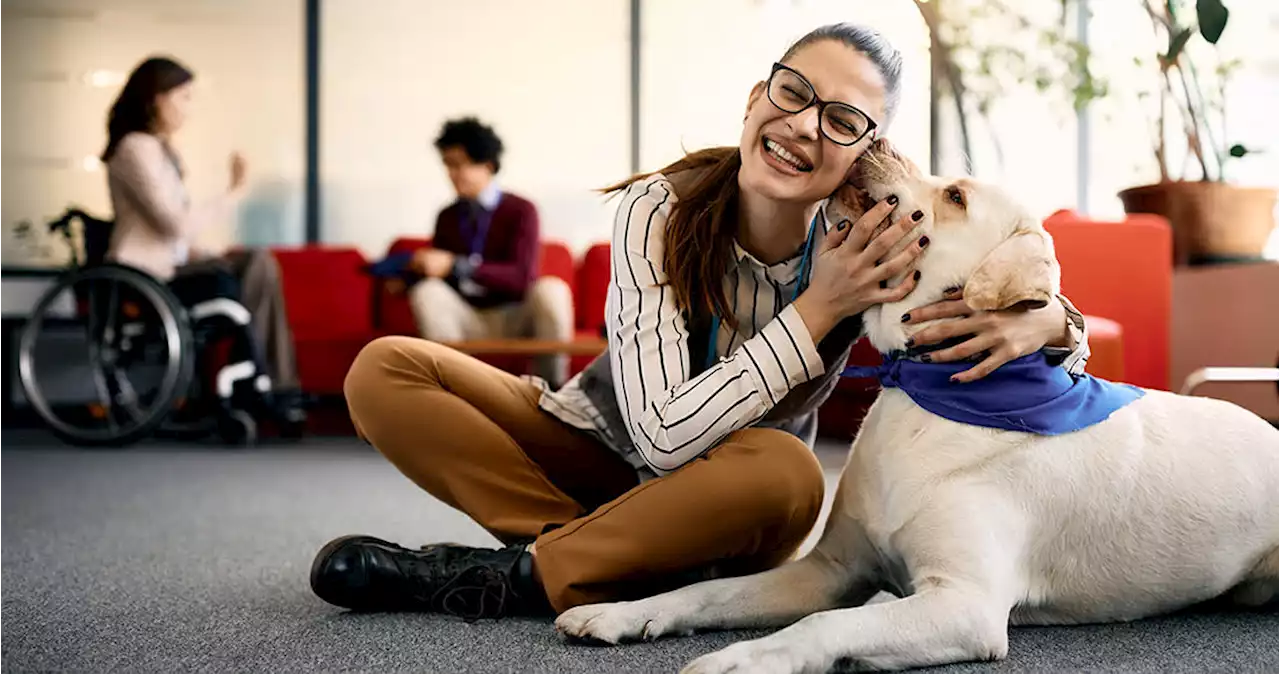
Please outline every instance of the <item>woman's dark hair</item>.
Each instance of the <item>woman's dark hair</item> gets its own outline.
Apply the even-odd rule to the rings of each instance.
[[[101,156],[103,163],[110,160],[120,142],[129,132],[151,132],[155,119],[155,101],[156,97],[193,80],[195,75],[188,69],[174,60],[164,57],[152,57],[144,61],[134,69],[110,110],[108,118],[108,142]]]
[[[696,171],[686,185],[682,182],[664,234],[663,264],[678,308],[685,312],[697,309],[714,314],[736,328],[736,321],[721,280],[728,274],[737,224],[738,176],[742,163],[739,147],[714,147],[691,153],[658,171],[639,174],[603,189],[606,194],[622,190],[654,173],[661,173],[669,177],[685,171]],[[845,23],[820,27],[803,36],[788,49],[782,58],[784,62],[804,47],[825,40],[838,41],[860,52],[875,64],[884,79],[886,117],[880,128],[887,128],[900,99],[902,60],[897,50],[881,35],[872,29]]]
[[[491,163],[495,175],[500,169],[500,160],[503,149],[503,143],[492,128],[482,123],[475,116],[447,121],[434,144],[437,149],[442,151],[450,147],[461,147],[474,163]]]

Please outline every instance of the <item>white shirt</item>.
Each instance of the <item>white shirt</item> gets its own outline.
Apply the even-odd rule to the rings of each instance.
[[[572,378],[560,391],[544,391],[539,407],[568,424],[592,434],[621,453],[632,444],[656,474],[667,474],[706,452],[730,432],[753,425],[795,386],[822,375],[825,368],[808,330],[792,304],[803,254],[766,266],[735,243],[735,263],[723,282],[739,327],[735,331],[726,320],[717,334],[716,354],[720,359],[696,378],[690,380],[689,330],[669,288],[662,265],[666,222],[677,199],[671,184],[663,175],[656,174],[633,184],[625,191],[614,222],[610,284],[605,314],[615,392],[631,438],[612,438],[597,408],[581,389],[581,376]],[[1068,304],[1068,313],[1078,331],[1077,347],[1063,363],[1071,371],[1081,372],[1088,352],[1083,320]],[[826,218],[820,218],[819,236],[826,234]]]

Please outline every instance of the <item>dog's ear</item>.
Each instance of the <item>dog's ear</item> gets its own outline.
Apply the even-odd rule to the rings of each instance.
[[[1040,308],[1047,305],[1059,292],[1060,268],[1056,259],[1051,237],[1040,226],[1022,227],[988,254],[968,280],[963,291],[965,302],[974,309],[985,311],[1004,310],[1020,305],[1030,308]]]

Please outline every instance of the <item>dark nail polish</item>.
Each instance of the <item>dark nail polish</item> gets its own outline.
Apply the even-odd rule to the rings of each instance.
[[[915,346],[915,342],[914,338],[908,338],[905,343],[906,348],[911,348]]]
[[[954,286],[946,289],[944,292],[947,295],[953,295],[957,294],[961,292],[962,288],[958,286]]]
[[[921,358],[922,362],[927,363],[928,363],[932,362],[932,358],[930,354],[925,354],[921,356]]]
[[[921,220],[923,216],[923,213],[920,209],[912,213],[911,218],[913,221],[917,221]]]
[[[891,205],[896,205],[898,202],[898,197],[895,195],[891,195],[885,200]]]
[[[840,221],[837,225],[837,230],[842,231],[847,226],[848,226],[850,221],[846,219]]]
[[[929,237],[924,236],[919,239],[919,244],[922,249],[928,246],[930,242]]]
[[[914,282],[915,281],[919,281],[921,277],[921,272],[920,270],[916,270],[913,275]]]
[[[882,289],[887,289],[887,280],[883,280],[879,282],[879,287]]]

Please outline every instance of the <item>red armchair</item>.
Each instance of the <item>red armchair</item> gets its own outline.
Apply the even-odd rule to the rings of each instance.
[[[1045,221],[1046,228],[1053,237],[1058,258],[1062,268],[1062,289],[1082,313],[1112,320],[1123,330],[1123,377],[1098,374],[1148,388],[1168,389],[1170,334],[1172,295],[1172,235],[1166,220],[1156,215],[1131,215],[1119,222],[1088,220],[1071,211],[1059,211]],[[1090,343],[1097,359],[1102,334],[1091,326],[1095,336]]]
[[[355,248],[323,246],[308,246],[301,248],[281,248],[272,250],[280,265],[288,318],[293,331],[301,386],[306,392],[325,395],[340,394],[347,369],[361,349],[373,336],[370,326],[371,279],[363,270],[367,259]]]
[[[589,248],[584,255],[576,271],[575,306],[576,331],[579,338],[599,338],[603,336],[605,307],[610,277],[610,245],[606,243],[598,243]],[[571,373],[578,373],[592,361],[594,356],[574,356],[571,360]]]

